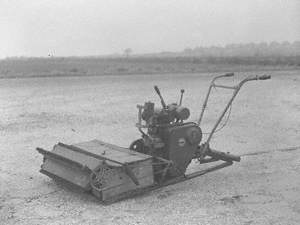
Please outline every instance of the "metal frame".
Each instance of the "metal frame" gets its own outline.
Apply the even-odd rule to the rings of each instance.
[[[202,153],[200,157],[201,160],[205,157],[205,153],[208,151],[209,147],[209,143],[211,139],[223,118],[230,107],[232,105],[233,101],[242,87],[246,82],[257,80],[266,80],[271,78],[272,77],[268,75],[258,76],[251,76],[246,78],[241,81],[235,86],[230,86],[215,84],[215,80],[225,77],[230,77],[234,76],[234,73],[226,73],[228,74],[221,75],[216,77],[212,80],[210,85],[205,99],[202,108],[200,116],[198,121],[198,125],[199,127],[203,118],[204,112],[206,108],[209,96],[210,96],[211,90],[213,87],[217,88],[221,88],[234,90],[232,96],[228,102],[225,107],[214,126],[213,127],[206,141],[203,146]]]
[[[128,199],[132,197],[141,196],[146,193],[162,188],[166,186],[172,185],[192,179],[196,177],[204,175],[207,173],[215,171],[229,166],[233,164],[232,162],[224,162],[220,164],[209,168],[188,174],[173,178],[173,179],[168,180],[165,182],[156,184],[156,183],[151,186],[143,188],[140,188],[127,192],[121,194],[113,197],[108,200],[102,201],[101,202],[106,205],[107,205],[123,200]]]
[[[173,178],[167,178],[167,174],[169,170],[173,165],[173,161],[158,157],[151,156],[157,161],[155,162],[152,161],[152,166],[161,164],[166,166],[163,169],[156,172],[162,176],[154,182],[154,184],[143,188],[139,188],[114,196],[102,202],[108,204],[138,195],[170,185],[185,181],[205,174],[217,170],[224,168],[233,164],[233,161],[240,161],[240,157],[227,153],[214,150],[209,147],[209,143],[226,113],[232,104],[236,96],[244,84],[249,81],[270,79],[270,76],[257,76],[247,77],[234,86],[229,86],[217,84],[214,82],[221,78],[234,76],[234,73],[229,73],[212,78],[211,82],[203,104],[200,116],[197,125],[200,127],[212,88],[221,88],[233,90],[233,93],[225,107],[212,129],[206,141],[198,147],[193,159],[197,159],[202,164],[220,161],[224,161],[219,164],[206,169],[197,171],[189,174],[182,174]],[[139,183],[137,178],[130,168],[130,164],[117,161],[104,156],[92,153],[73,145],[67,145],[59,142],[58,145],[83,154],[105,161],[109,161],[120,165],[131,179],[134,184],[138,186]],[[37,148],[38,152],[44,155],[44,160],[49,159],[57,160],[68,163],[73,167],[77,167],[88,172],[92,175],[94,171],[82,164],[60,155],[53,152],[50,152],[41,148]],[[137,126],[143,135],[147,135],[141,129],[148,127],[142,124],[142,112],[143,106],[138,105],[138,121]],[[67,181],[59,177],[42,169],[39,171],[58,180],[62,179],[65,183]],[[155,85],[155,90],[160,98],[163,108],[167,107],[160,93],[159,89]],[[180,105],[181,105],[184,90],[181,90]],[[99,192],[103,189],[99,190],[92,187],[92,192],[97,191]],[[98,194],[94,194],[99,197]]]

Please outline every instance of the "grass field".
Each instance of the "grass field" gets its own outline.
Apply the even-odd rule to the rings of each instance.
[[[15,58],[4,60],[0,60],[0,78],[17,78],[40,77],[53,77],[76,76],[81,76],[85,77],[90,76],[113,75],[125,75],[132,74],[136,75],[147,74],[164,74],[175,73],[179,74],[186,73],[222,72],[226,71],[229,72],[233,71],[237,72],[258,71],[266,70],[273,71],[300,70],[300,57],[295,56],[293,57],[206,57],[120,57],[112,58],[90,57],[75,57],[57,58],[53,57],[45,58]]]
[[[124,201],[108,206],[103,206],[92,196],[63,187],[38,172],[43,158],[34,150],[37,146],[49,149],[59,141],[70,144],[97,138],[104,141],[127,147],[131,142],[139,137],[139,133],[134,126],[137,119],[137,105],[149,100],[159,104],[159,100],[153,89],[153,85],[158,85],[163,95],[168,103],[178,101],[181,88],[185,88],[184,105],[191,109],[191,121],[197,120],[202,102],[212,76],[220,73],[182,74],[129,75],[13,79],[0,79],[0,141],[1,145],[0,158],[0,224],[161,224],[300,224],[300,151],[273,151],[277,149],[300,145],[300,70],[292,71],[262,71],[238,73],[236,77],[228,79],[225,83],[233,83],[249,75],[271,74],[273,79],[266,81],[256,81],[245,85],[234,103],[229,124],[214,137],[211,144],[213,148],[242,155],[242,161],[228,168],[185,182],[154,191],[146,195]],[[204,132],[208,131],[229,95],[229,91],[214,90],[212,98],[202,128]],[[190,169],[195,170],[198,166],[193,163]],[[260,154],[261,150],[267,153]]]

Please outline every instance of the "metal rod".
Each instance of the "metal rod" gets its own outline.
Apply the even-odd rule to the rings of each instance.
[[[215,171],[216,170],[221,169],[225,167],[229,166],[233,164],[233,162],[226,162],[222,163],[213,167],[200,171],[192,173],[193,174],[189,174],[185,176],[187,180],[188,179],[191,179],[196,177],[199,176],[203,175],[209,172]]]
[[[220,160],[227,161],[227,162],[229,161],[233,161],[240,162],[241,158],[242,157],[238,156],[232,154],[219,151],[211,149],[210,148],[207,152],[207,155],[213,158]]]
[[[204,113],[205,109],[207,105],[208,99],[211,91],[212,85],[210,85],[208,91],[206,95],[205,100],[203,104],[200,116],[197,124],[199,125],[197,126],[200,126]]]
[[[197,125],[198,123],[198,126],[200,126],[204,113],[204,112],[206,108],[209,96],[212,88],[215,84],[214,83],[217,79],[225,77],[230,77],[234,76],[234,73],[226,73],[226,74],[214,77],[211,82],[207,93],[203,104],[202,108],[199,118]]]
[[[141,125],[142,125],[142,112],[143,106],[141,105],[137,105],[138,111],[138,124]]]
[[[167,108],[166,104],[162,96],[158,87],[156,86],[154,86],[154,88],[159,97],[161,101],[162,106],[165,110]]]
[[[220,85],[214,84],[213,87],[223,88],[228,89],[235,89],[238,87],[234,86],[230,86]]]
[[[231,105],[237,94],[240,89],[240,87],[238,87],[234,92],[231,98],[227,104],[225,108],[222,113],[218,119],[211,132],[210,133],[210,134],[206,142],[209,143],[213,135],[223,118],[227,111]]]
[[[179,105],[180,107],[182,105],[182,101],[184,92],[184,89],[181,89],[181,93]]]
[[[207,159],[205,158],[197,161],[201,162],[199,163],[202,164],[209,163],[218,161],[220,160],[215,158],[211,158]]]
[[[209,150],[209,143],[212,137],[216,130],[226,113],[230,106],[231,106],[233,101],[241,88],[245,83],[249,81],[260,80],[266,80],[271,78],[271,76],[264,75],[262,76],[255,76],[246,78],[241,81],[236,87],[231,98],[227,104],[225,108],[211,131],[209,136],[206,142],[205,142],[202,154],[200,158],[203,158],[208,150]]]

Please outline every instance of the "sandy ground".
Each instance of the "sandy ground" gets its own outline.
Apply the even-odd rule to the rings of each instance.
[[[34,150],[38,146],[49,149],[59,141],[71,144],[96,138],[126,147],[133,140],[140,136],[134,125],[137,115],[136,105],[148,100],[159,102],[153,91],[153,85],[158,84],[168,103],[178,101],[180,88],[185,88],[184,105],[192,110],[191,120],[196,120],[209,82],[211,78],[206,74],[196,75],[115,76],[99,77],[8,79],[0,79],[0,144],[0,224],[229,224],[300,224],[300,149],[278,150],[300,145],[300,71],[280,72],[270,72],[273,77],[270,81],[252,82],[245,86],[234,103],[229,124],[212,139],[212,147],[221,150],[243,155],[241,162],[229,167],[186,182],[170,186],[145,195],[106,206],[101,205],[95,198],[87,194],[63,187],[38,172],[43,157]],[[206,132],[208,131],[229,95],[229,91],[216,90],[201,128]],[[252,73],[242,73],[234,79],[228,81],[234,82]],[[192,164],[190,170],[196,169],[199,165]]]

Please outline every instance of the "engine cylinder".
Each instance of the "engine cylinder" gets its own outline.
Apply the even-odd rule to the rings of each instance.
[[[180,106],[179,105],[176,109],[176,115],[177,119],[184,120],[188,119],[190,115],[190,112],[188,108]]]

